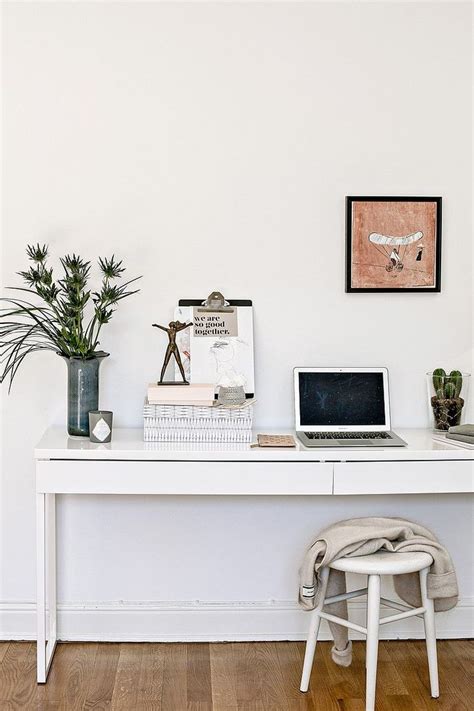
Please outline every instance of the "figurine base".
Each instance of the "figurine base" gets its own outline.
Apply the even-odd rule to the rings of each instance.
[[[191,384],[187,381],[161,381],[163,382],[158,381],[157,384],[159,386],[182,386],[180,385],[187,386]]]

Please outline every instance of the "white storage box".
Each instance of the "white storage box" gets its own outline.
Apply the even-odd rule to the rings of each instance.
[[[209,442],[250,442],[252,438],[253,405],[247,405],[237,408],[214,406],[150,405],[146,400],[144,408],[144,441]]]

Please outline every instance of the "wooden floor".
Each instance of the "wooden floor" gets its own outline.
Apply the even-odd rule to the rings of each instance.
[[[157,644],[62,643],[58,646],[47,684],[37,686],[35,680],[35,642],[0,642],[0,710],[7,711],[15,709],[77,711],[81,709],[105,709],[138,711],[364,711],[364,643],[354,643],[354,665],[346,669],[334,665],[329,656],[330,644],[324,641],[318,645],[310,692],[302,695],[298,689],[304,646],[296,642]],[[471,711],[474,707],[474,641],[440,641],[438,645],[441,697],[437,700],[430,699],[424,645],[421,641],[400,642],[393,641],[380,643],[378,672],[377,711]]]

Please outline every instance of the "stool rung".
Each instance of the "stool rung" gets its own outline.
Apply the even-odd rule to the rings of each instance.
[[[426,610],[425,606],[418,608],[414,608],[404,612],[386,617],[380,619],[379,624],[381,625],[397,621],[424,613]]]
[[[381,597],[380,600],[383,605],[390,608],[396,609],[400,611],[409,611],[415,609],[409,606]],[[417,614],[418,618],[422,618],[422,614]]]
[[[364,589],[360,589],[346,593],[341,594],[325,599],[324,606],[334,604],[342,601],[347,600],[367,594],[367,588],[362,588]]]
[[[354,623],[342,618],[323,612],[319,612],[319,616],[322,618],[348,628],[359,632],[365,635],[367,634],[367,629]]]

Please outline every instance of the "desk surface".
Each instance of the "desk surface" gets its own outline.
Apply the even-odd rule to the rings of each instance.
[[[62,427],[51,427],[45,433],[35,450],[35,459],[40,460],[106,460],[139,461],[251,461],[328,462],[444,460],[474,460],[474,449],[453,445],[433,439],[431,430],[423,429],[408,429],[396,430],[398,434],[408,443],[407,447],[397,448],[369,447],[327,449],[306,448],[297,440],[296,448],[287,449],[271,448],[252,448],[248,444],[166,443],[144,442],[142,429],[114,429],[112,442],[108,444],[93,444],[86,438],[70,438]],[[287,433],[292,430],[281,431],[277,433]]]

